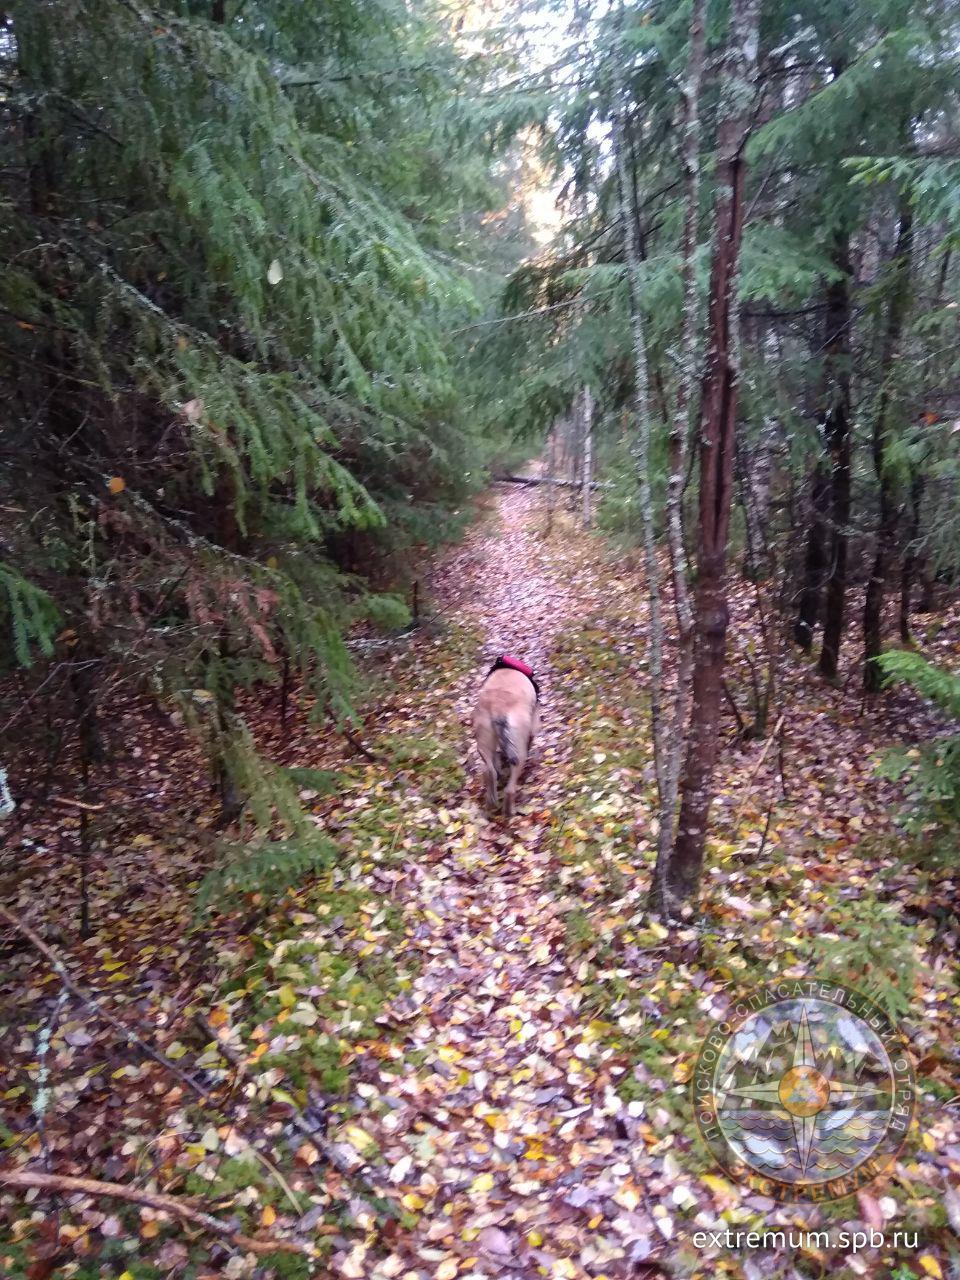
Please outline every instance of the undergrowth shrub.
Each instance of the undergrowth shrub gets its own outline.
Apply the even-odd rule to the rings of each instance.
[[[944,846],[943,837],[955,835],[960,824],[960,732],[946,733],[918,746],[888,751],[877,768],[881,777],[904,778],[908,797],[900,820],[906,830],[932,837],[939,846]],[[906,683],[942,710],[950,720],[960,721],[960,676],[930,662],[918,653],[895,649],[879,658],[886,684]]]

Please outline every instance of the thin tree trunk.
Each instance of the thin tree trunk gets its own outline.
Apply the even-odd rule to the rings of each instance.
[[[820,620],[823,587],[827,566],[826,548],[827,532],[825,521],[830,499],[830,476],[822,462],[818,462],[814,470],[810,487],[809,521],[803,567],[803,579],[796,622],[794,628],[794,640],[802,650],[809,653],[812,648],[815,630]]]
[[[852,271],[848,231],[844,227],[835,231],[831,258],[839,276],[827,285],[826,330],[824,345],[827,381],[827,405],[824,420],[824,432],[830,459],[830,539],[825,588],[822,646],[819,661],[819,671],[826,679],[836,679],[844,625],[851,495],[851,370],[850,366],[851,312],[849,283]],[[835,67],[835,75],[843,69]]]
[[[769,544],[765,545],[761,530],[764,526],[762,513],[758,508],[757,492],[753,482],[753,470],[746,465],[739,442],[735,442],[735,459],[745,525],[748,558],[755,593],[758,623],[766,661],[766,674],[762,683],[755,675],[755,717],[749,731],[751,737],[762,738],[766,736],[768,720],[778,702],[781,659],[780,629],[772,623],[775,605],[769,598],[771,581],[775,576]]]
[[[759,0],[732,0],[728,48],[720,94],[723,111],[717,129],[717,184],[713,215],[714,235],[708,317],[708,342],[700,418],[700,458],[698,570],[694,607],[695,642],[692,681],[692,715],[683,768],[677,838],[674,855],[663,876],[664,909],[670,914],[696,894],[701,876],[718,747],[728,615],[725,580],[726,557],[732,493],[739,376],[739,349],[737,284],[743,225],[743,200],[746,169],[745,149],[757,56]]]
[[[613,146],[618,184],[620,222],[628,282],[634,369],[634,413],[636,428],[634,455],[638,481],[643,546],[649,609],[648,669],[650,684],[651,724],[654,764],[661,821],[667,792],[665,769],[666,761],[662,698],[663,629],[660,574],[657,556],[649,456],[651,436],[650,386],[645,339],[640,278],[640,260],[636,230],[636,203],[632,182],[627,167],[627,123],[630,106],[629,88],[624,63],[626,55],[622,43],[615,54],[620,64],[617,69],[620,78],[619,111],[613,130]],[[623,23],[622,3],[619,20]]]
[[[912,471],[909,495],[910,515],[902,561],[901,573],[899,627],[901,642],[905,645],[913,644],[910,624],[912,597],[920,555],[919,546],[920,542],[921,508],[924,485],[924,478],[919,465]]]
[[[581,480],[582,523],[584,528],[590,530],[592,523],[593,444],[593,426],[594,404],[592,393],[589,387],[585,386],[582,392],[583,432],[582,430],[583,453]]]
[[[693,612],[688,583],[688,566],[683,524],[683,494],[687,461],[691,405],[697,381],[698,333],[698,305],[696,271],[700,182],[699,148],[700,144],[699,102],[705,53],[705,0],[694,0],[691,15],[687,79],[684,89],[684,128],[682,153],[685,187],[685,204],[681,248],[681,278],[683,294],[682,330],[680,344],[681,366],[668,446],[668,477],[665,514],[674,605],[678,662],[672,710],[670,740],[667,746],[656,863],[651,892],[651,909],[658,913],[669,912],[667,881],[676,841],[676,811],[680,771],[690,706],[690,684],[693,656]]]
[[[918,613],[927,614],[933,612],[936,604],[935,577],[929,561],[929,557],[924,556],[920,572],[921,592],[917,607]]]
[[[893,379],[910,298],[910,274],[913,239],[913,211],[908,199],[902,198],[894,261],[890,268],[894,274],[881,362],[882,384],[872,432],[871,450],[879,487],[879,514],[873,565],[867,587],[863,619],[864,649],[863,686],[867,693],[878,693],[882,684],[882,673],[877,660],[882,651],[882,616],[887,572],[896,539],[897,510],[893,478],[887,465],[886,453],[891,405],[894,399]]]

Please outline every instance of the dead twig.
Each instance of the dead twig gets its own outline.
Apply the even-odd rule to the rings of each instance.
[[[746,733],[746,725],[742,715],[734,699],[726,679],[723,679],[722,684],[723,691],[728,703],[732,710],[738,725],[738,735],[743,737]]]
[[[92,803],[69,797],[53,797],[52,802],[61,806],[75,808],[85,812],[102,812],[107,806],[103,803]]]
[[[785,712],[779,718],[771,734],[766,740],[748,778],[741,802],[735,815],[732,826],[736,830],[745,807],[753,789],[753,785],[769,749],[774,742],[778,740],[785,717]]]
[[[48,961],[64,985],[76,999],[119,1032],[127,1041],[162,1065],[190,1088],[208,1101],[212,1099],[211,1092],[179,1068],[176,1063],[144,1040],[134,1031],[102,1006],[95,996],[86,992],[73,980],[60,957],[33,929],[13,914],[7,907],[0,903],[0,917],[25,937]]]
[[[141,1205],[177,1216],[248,1251],[263,1254],[281,1252],[312,1256],[312,1248],[292,1241],[272,1239],[264,1240],[247,1236],[218,1219],[177,1197],[96,1179],[44,1173],[30,1170],[1,1170],[0,1175],[0,1186],[25,1189],[35,1188],[57,1192],[110,1197]]]
[[[339,725],[338,729],[357,753],[372,762],[378,762],[379,758],[376,754],[366,747],[356,734],[347,725]]]

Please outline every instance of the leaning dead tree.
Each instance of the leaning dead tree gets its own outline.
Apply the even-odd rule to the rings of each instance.
[[[574,480],[559,478],[551,475],[539,476],[525,476],[513,474],[501,474],[491,477],[496,483],[510,483],[532,487],[542,485],[555,487],[579,489],[585,483],[581,480]],[[610,487],[608,483],[590,480],[586,487],[592,490],[602,490]]]

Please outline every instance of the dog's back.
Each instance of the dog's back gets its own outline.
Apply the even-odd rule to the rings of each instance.
[[[512,668],[497,668],[490,673],[481,690],[474,714],[474,727],[477,745],[484,765],[488,803],[497,804],[497,784],[506,781],[504,789],[504,812],[507,817],[512,816],[518,779],[526,763],[529,748],[537,727],[537,695],[534,685],[526,675]]]

